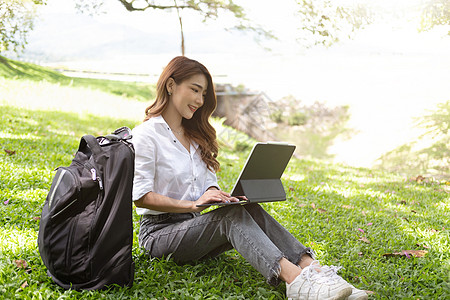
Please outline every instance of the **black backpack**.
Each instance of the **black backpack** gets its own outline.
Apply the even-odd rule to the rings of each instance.
[[[58,168],[42,210],[38,239],[38,244],[41,257],[48,270],[48,275],[60,286],[66,289],[87,290],[100,289],[108,285],[131,286],[134,278],[134,263],[132,259],[133,230],[132,225],[132,187],[134,171],[134,148],[130,142],[131,132],[128,128],[122,127],[109,136],[96,138],[90,134],[81,138],[79,148],[70,166]]]

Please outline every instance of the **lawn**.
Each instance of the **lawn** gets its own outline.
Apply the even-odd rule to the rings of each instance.
[[[9,59],[0,56],[0,77],[11,78],[25,80],[36,81],[40,82],[43,81],[52,83],[63,86],[80,87],[88,88],[114,94],[126,98],[131,98],[143,101],[154,98],[154,85],[143,83],[134,83],[130,84],[127,82],[108,80],[86,78],[70,77],[48,68],[33,64]]]
[[[121,126],[133,127],[141,121],[140,112],[121,110],[135,103],[132,97],[113,96],[115,102],[111,115],[100,109],[81,110],[65,104],[71,93],[82,93],[91,103],[109,103],[110,93],[95,91],[91,88],[62,86],[54,83],[20,79],[0,79],[0,257],[0,298],[9,299],[284,299],[285,286],[271,287],[236,251],[230,251],[216,258],[195,264],[177,265],[170,259],[149,259],[137,244],[138,216],[134,214],[134,242],[133,255],[136,266],[135,281],[132,288],[113,287],[104,291],[65,291],[53,284],[46,274],[46,269],[40,258],[36,242],[41,210],[57,166],[69,164],[78,146],[79,138],[85,134],[106,134]],[[288,198],[285,202],[265,204],[265,208],[303,243],[315,250],[322,263],[342,266],[340,274],[353,285],[370,292],[370,299],[449,299],[450,249],[449,219],[450,205],[450,183],[429,178],[406,178],[395,174],[367,169],[354,168],[317,161],[292,159],[283,179]],[[222,125],[220,120],[213,120],[221,143],[219,181],[224,190],[230,189],[254,141]],[[33,95],[40,94],[42,98],[51,90],[52,100],[28,106],[23,104],[33,100]],[[13,90],[26,86],[30,98],[26,101],[21,97],[13,98]],[[423,250],[418,257],[405,250]],[[61,106],[54,107],[55,98]]]

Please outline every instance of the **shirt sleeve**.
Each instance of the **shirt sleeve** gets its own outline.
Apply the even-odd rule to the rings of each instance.
[[[207,189],[211,187],[215,187],[220,190],[220,188],[217,182],[217,178],[215,173],[208,168],[207,169],[206,180],[204,190],[205,193]]]
[[[155,154],[155,145],[152,141],[143,131],[143,127],[133,130],[133,144],[135,151],[135,168],[133,184],[133,188],[132,197],[133,201],[137,201],[142,197],[149,192],[153,191],[154,187],[155,169],[155,163],[156,159]]]

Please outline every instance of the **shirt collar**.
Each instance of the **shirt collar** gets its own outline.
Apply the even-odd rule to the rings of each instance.
[[[169,126],[162,116],[163,115],[157,115],[159,116],[152,117],[152,118],[154,122],[159,124],[163,124],[168,127],[170,127]],[[196,152],[199,147],[199,146],[195,141],[191,141],[191,144],[194,148]]]
[[[167,125],[167,124],[162,116],[163,115],[157,115],[159,116],[152,117],[152,118],[155,123],[162,123]]]

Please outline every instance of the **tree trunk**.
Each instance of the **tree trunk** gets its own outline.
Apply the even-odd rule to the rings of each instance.
[[[184,36],[182,20],[180,13],[179,8],[177,4],[176,0],[174,0],[175,5],[176,7],[179,20],[180,25],[181,39],[181,48],[182,56],[185,56],[185,49]]]

